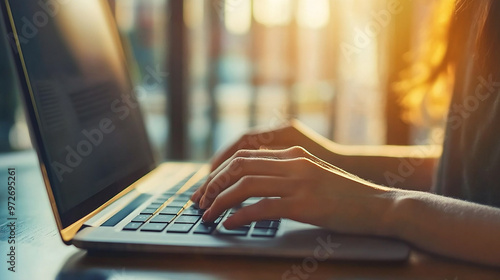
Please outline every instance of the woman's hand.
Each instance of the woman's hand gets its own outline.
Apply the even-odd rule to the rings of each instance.
[[[241,208],[224,222],[224,226],[229,229],[238,227],[254,221],[267,219],[286,218],[327,228],[340,232],[363,234],[390,235],[384,229],[387,222],[385,218],[392,206],[391,189],[371,184],[319,159],[300,147],[293,147],[285,150],[240,150],[213,171],[204,185],[192,195],[192,200],[207,210],[202,218],[207,221],[213,221],[225,210],[236,206],[251,197],[265,197],[261,201]]]
[[[321,144],[329,141],[305,126],[297,120],[292,120],[287,124],[276,129],[268,130],[254,130],[245,134],[232,145],[217,154],[212,161],[212,170],[214,170],[232,156],[239,150],[258,150],[264,147],[268,149],[283,149],[295,146],[300,146],[317,156],[323,159],[331,157],[332,152],[326,148]]]

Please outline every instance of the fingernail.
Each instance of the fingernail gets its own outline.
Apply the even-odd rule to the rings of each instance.
[[[207,221],[207,217],[209,216],[210,210],[209,210],[205,211],[205,212],[202,217],[203,222],[204,221]]]
[[[225,228],[229,230],[233,229],[234,227],[231,226],[231,220],[228,218],[227,220],[223,222],[224,229]]]

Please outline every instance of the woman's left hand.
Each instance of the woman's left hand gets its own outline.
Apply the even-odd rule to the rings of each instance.
[[[225,210],[239,205],[247,199],[253,197],[264,197],[259,202],[241,208],[224,222],[225,228],[232,229],[256,221],[268,219],[286,218],[327,228],[338,232],[358,234],[391,235],[386,232],[389,214],[393,205],[393,194],[395,190],[370,183],[361,179],[317,158],[299,146],[283,150],[239,150],[209,175],[207,182],[194,193],[191,199],[203,209],[207,209],[203,216],[204,221],[213,221]]]

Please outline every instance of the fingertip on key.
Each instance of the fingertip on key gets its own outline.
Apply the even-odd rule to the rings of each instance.
[[[237,227],[234,226],[234,223],[233,223],[231,218],[227,218],[229,219],[225,219],[227,220],[223,222],[224,229],[225,228],[229,230],[237,228]]]
[[[209,221],[208,219],[210,215],[210,209],[209,209],[206,211],[205,212],[202,217],[202,219],[204,222],[208,222]]]

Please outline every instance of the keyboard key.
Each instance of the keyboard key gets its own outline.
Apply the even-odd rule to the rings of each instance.
[[[145,215],[151,215],[158,209],[156,208],[147,208],[143,210],[143,212],[142,210],[140,214]]]
[[[154,217],[149,221],[152,223],[169,223],[177,216],[175,215],[166,214],[164,215],[158,215]]]
[[[130,231],[134,231],[138,229],[143,223],[137,222],[130,222],[130,223],[126,225],[123,229],[123,230]]]
[[[200,209],[198,204],[195,203],[190,206],[194,209],[201,210],[203,209]]]
[[[193,224],[187,224],[177,223],[173,223],[167,228],[167,232],[170,233],[188,233],[191,229],[193,226]]]
[[[277,229],[271,228],[254,228],[254,229],[251,235],[253,237],[273,237],[276,235]]]
[[[258,221],[255,226],[255,228],[262,228],[267,229],[269,228],[276,229],[279,227],[280,223],[280,222],[273,220],[261,220],[263,221]]]
[[[139,215],[135,217],[132,221],[133,222],[144,222],[152,216],[150,215]]]
[[[181,216],[177,218],[175,222],[178,223],[182,223],[195,224],[201,217],[202,216],[185,215],[181,215]]]
[[[143,203],[151,197],[151,195],[147,194],[141,194],[131,202],[125,207],[115,214],[109,219],[100,226],[108,227],[107,226],[111,227],[115,226],[124,219],[131,213],[135,210]]]
[[[152,202],[155,204],[160,204],[160,205],[166,202],[167,199],[159,198],[154,201]]]
[[[189,200],[192,194],[188,192],[185,192],[178,195],[179,200],[180,199],[186,199],[186,201]]]
[[[203,210],[195,209],[191,207],[190,207],[186,209],[181,213],[184,215],[201,215],[205,212]]]
[[[183,195],[185,194],[181,194],[179,195],[175,198],[174,199],[173,201],[184,202],[186,202],[186,204],[188,200],[189,202],[190,197],[188,196]]]
[[[140,231],[157,232],[161,232],[165,229],[168,224],[169,223],[146,223],[140,230]]]
[[[147,207],[150,208],[154,208],[158,209],[159,207],[163,205],[163,203],[152,203]]]
[[[184,209],[181,207],[177,207],[167,206],[159,213],[162,214],[171,214],[176,215]]]
[[[220,216],[212,222],[208,222],[202,221],[203,224],[207,224],[208,225],[213,224],[217,225],[218,224],[222,221],[223,217],[224,216]]]
[[[180,196],[188,198],[188,199],[193,195],[195,191],[188,190],[186,191],[181,194],[180,195]]]
[[[166,205],[173,207],[184,207],[184,205],[188,202],[186,202],[173,201],[169,203]]]
[[[166,194],[164,193],[157,199],[161,199],[165,201],[164,202],[171,198],[172,197],[176,195],[174,194]]]
[[[220,216],[215,220],[214,219],[213,224],[218,224],[222,221],[223,217],[224,216]]]
[[[198,225],[193,232],[195,234],[211,234],[215,229],[217,225],[213,224],[211,225],[202,223]]]
[[[176,193],[176,191],[169,191],[171,190],[168,191],[163,193],[162,196],[169,197],[171,197],[175,195]]]
[[[222,227],[218,229],[218,233],[222,235],[241,236],[246,236],[250,229],[250,227],[246,226],[245,226],[234,229],[230,230],[229,230],[224,227]]]

